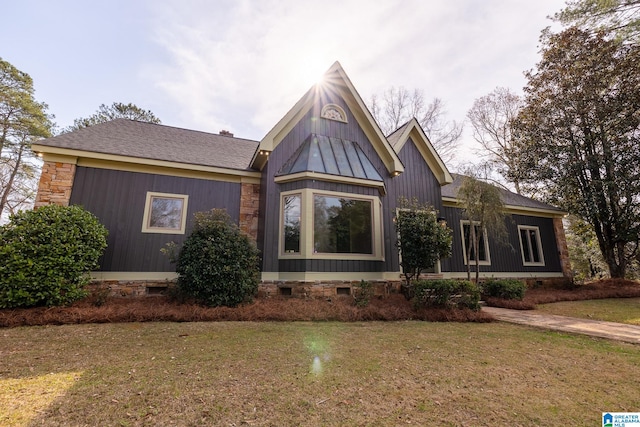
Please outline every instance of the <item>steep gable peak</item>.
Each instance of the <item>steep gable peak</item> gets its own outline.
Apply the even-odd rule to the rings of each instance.
[[[323,99],[329,99],[328,95],[336,95],[342,99],[370,142],[385,166],[389,175],[394,176],[403,172],[404,168],[399,158],[389,142],[384,135],[339,62],[336,61],[325,73],[321,81],[312,87],[267,134],[260,142],[252,160],[252,167],[261,170],[267,162],[269,155],[296,125],[315,105],[319,105]]]
[[[411,120],[403,125],[391,134],[388,139],[395,151],[399,154],[409,139],[413,142],[427,164],[436,177],[441,185],[449,184],[453,182],[453,178],[449,171],[422,128],[416,118],[412,118]]]

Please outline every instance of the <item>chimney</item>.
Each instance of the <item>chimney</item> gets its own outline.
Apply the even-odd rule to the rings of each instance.
[[[224,136],[233,137],[234,135],[233,133],[227,130],[221,130],[219,133],[219,135]]]

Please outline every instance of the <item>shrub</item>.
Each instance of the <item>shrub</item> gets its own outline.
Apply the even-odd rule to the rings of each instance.
[[[235,306],[242,302],[251,300],[257,292],[259,280],[258,251],[253,243],[244,235],[223,210],[215,209],[208,212],[196,212],[193,232],[188,236],[178,254],[176,268],[178,275],[177,286],[180,292],[206,306]]]
[[[374,294],[373,283],[363,280],[361,280],[360,284],[355,287],[354,292],[354,302],[357,307],[365,307],[369,305],[370,301]]]
[[[429,306],[467,308],[474,310],[479,310],[480,292],[478,287],[475,283],[464,280],[457,280],[442,279],[438,280],[420,280],[415,282],[415,295],[413,299],[414,307],[418,309]]]
[[[10,222],[0,228],[0,308],[7,308],[41,306],[56,306],[69,304],[87,295],[84,287],[90,279],[86,273],[98,267],[98,261],[107,245],[106,241],[107,231],[95,216],[79,206],[66,206],[48,205],[35,210],[21,212],[10,217]]]
[[[496,279],[492,279],[485,282],[482,286],[484,295],[489,297],[507,299],[511,299],[522,300],[524,297],[526,287],[525,283],[519,280],[511,279],[498,280]]]

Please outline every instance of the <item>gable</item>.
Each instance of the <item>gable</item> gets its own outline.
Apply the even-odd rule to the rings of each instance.
[[[404,171],[402,163],[394,150],[383,134],[360,96],[357,92],[339,63],[335,62],[325,74],[323,80],[310,89],[261,141],[251,162],[251,166],[256,169],[262,170],[268,160],[269,156],[282,141],[313,107],[322,104],[323,99],[329,99],[336,95],[343,100],[367,138],[384,164],[386,169],[390,176],[398,175]],[[326,113],[336,114],[335,119],[339,120],[339,108]]]
[[[422,157],[429,167],[441,185],[449,184],[453,182],[453,178],[446,166],[430,142],[428,138],[415,118],[413,118],[389,136],[389,140],[396,152],[400,153],[408,141],[412,141]]]

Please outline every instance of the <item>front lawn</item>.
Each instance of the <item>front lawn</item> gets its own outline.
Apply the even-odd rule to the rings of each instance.
[[[545,313],[561,315],[565,316],[630,324],[633,325],[640,325],[640,298],[617,298],[615,299],[604,299],[564,302],[560,302],[538,305],[536,309]]]
[[[91,324],[5,328],[0,330],[0,425],[87,426],[195,426],[208,425],[225,426],[460,425],[585,426],[600,425],[602,411],[637,411],[640,370],[640,346],[498,323],[433,323],[414,321],[394,322],[228,322]]]

